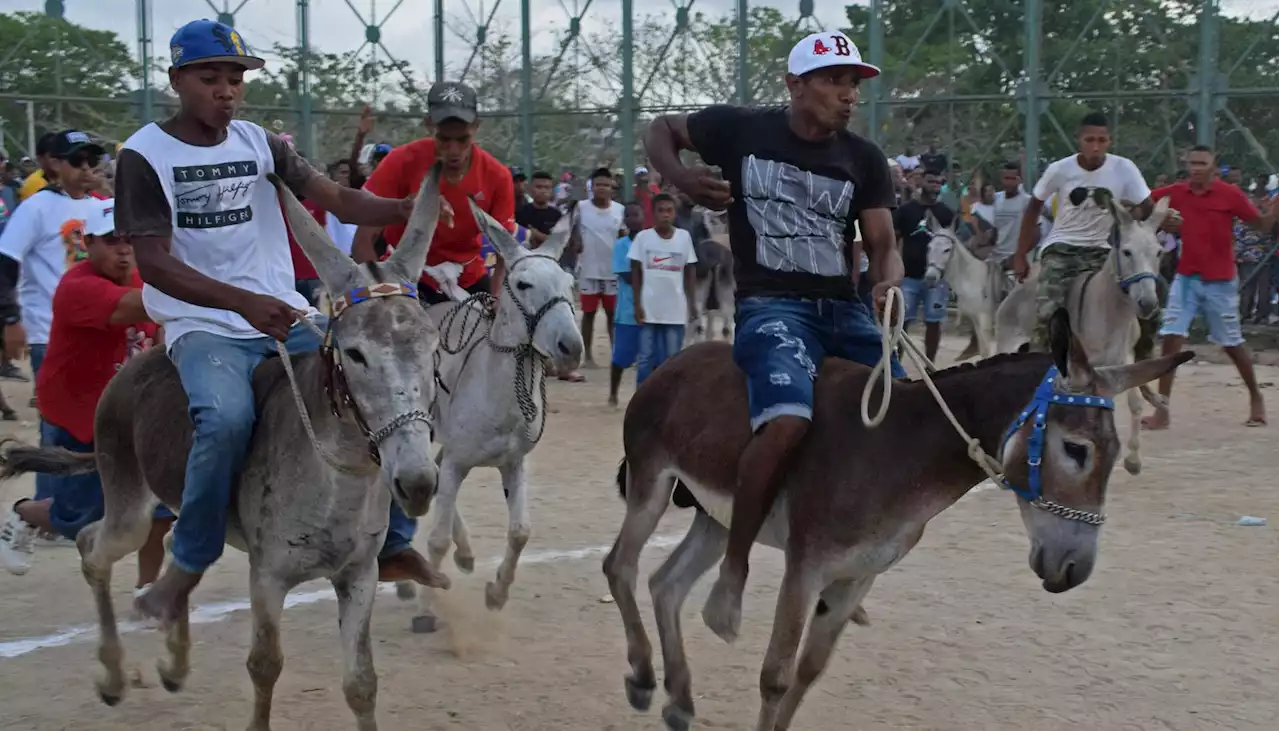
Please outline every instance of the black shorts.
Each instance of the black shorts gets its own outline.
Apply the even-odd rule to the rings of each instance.
[[[420,281],[418,288],[419,299],[425,308],[433,305],[452,301],[447,295]],[[463,288],[470,294],[490,293],[491,289],[491,276],[487,273],[469,287]]]

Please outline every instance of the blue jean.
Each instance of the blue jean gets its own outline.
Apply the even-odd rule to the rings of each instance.
[[[32,371],[33,383],[45,356],[47,348],[47,344],[31,344],[29,348],[30,359]]]
[[[80,530],[91,523],[101,519],[104,514],[104,500],[100,476],[95,472],[88,474],[66,476],[42,474],[36,475],[37,493],[45,495],[36,499],[52,498],[50,509],[50,523],[57,533],[71,539],[75,539]],[[95,450],[92,443],[81,442],[65,429],[45,421],[40,424],[41,446],[62,448],[79,453],[91,453]],[[163,505],[158,505],[154,513],[155,518],[170,518],[174,515]]]
[[[787,415],[812,419],[814,386],[822,361],[827,357],[837,357],[870,366],[878,362],[882,352],[880,333],[868,307],[861,299],[850,301],[750,297],[738,301],[735,314],[736,330],[733,351],[734,361],[747,377],[750,418],[753,432],[778,416]],[[905,371],[893,355],[890,373],[897,378],[905,377]]]
[[[611,365],[618,368],[626,369],[635,365],[638,356],[641,326],[634,324],[614,323],[614,342],[611,359]]]
[[[900,285],[903,293],[904,323],[916,321],[919,308],[924,307],[924,323],[942,323],[946,318],[949,295],[949,289],[945,281],[939,279],[934,287],[927,286],[923,279],[904,278]]]
[[[170,354],[189,400],[189,414],[195,431],[188,460],[181,508],[173,532],[172,554],[175,565],[190,573],[204,573],[223,553],[232,487],[246,457],[257,416],[251,379],[255,368],[277,349],[270,337],[236,339],[199,331],[185,334],[170,346]],[[391,544],[402,550],[411,543],[415,525],[392,502],[390,526],[383,551]],[[321,340],[310,328],[298,323],[291,330],[285,347],[291,354],[318,350]],[[323,316],[316,323],[324,330]]]
[[[661,324],[646,324],[640,326],[636,381],[637,388],[660,366],[668,359],[680,351],[683,345],[685,330],[685,325]]]
[[[1242,334],[1239,309],[1239,281],[1235,279],[1223,281],[1205,281],[1196,275],[1189,276],[1178,274],[1174,279],[1169,291],[1163,315],[1163,323],[1159,333],[1162,337],[1170,335],[1186,337],[1197,314],[1202,314],[1209,331],[1209,341],[1223,347],[1236,347],[1245,342]]]

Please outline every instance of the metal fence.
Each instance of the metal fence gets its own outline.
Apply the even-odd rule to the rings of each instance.
[[[892,153],[935,143],[967,172],[1010,158],[1023,161],[1031,180],[1047,161],[1072,151],[1072,125],[1088,109],[1103,109],[1113,118],[1118,153],[1134,158],[1146,172],[1173,174],[1188,144],[1214,144],[1230,162],[1252,172],[1275,172],[1277,117],[1277,18],[1270,0],[1095,0],[1075,4],[1037,0],[865,0],[866,4],[783,0],[788,8],[740,0],[672,0],[665,13],[625,0],[486,0],[325,0],[15,0],[18,12],[0,15],[0,134],[10,155],[28,154],[38,133],[76,126],[109,141],[120,141],[143,122],[164,117],[175,106],[166,86],[164,39],[185,20],[212,16],[235,25],[271,62],[249,85],[244,115],[270,128],[291,132],[303,152],[318,162],[345,155],[364,102],[379,111],[374,140],[401,143],[420,135],[425,89],[433,78],[463,79],[477,88],[483,104],[483,144],[505,161],[552,171],[608,165],[630,172],[643,157],[636,133],[655,114],[721,102],[766,104],[784,101],[785,56],[796,40],[815,30],[845,28],[885,74],[865,85],[857,127]],[[317,44],[316,37],[351,39]]]

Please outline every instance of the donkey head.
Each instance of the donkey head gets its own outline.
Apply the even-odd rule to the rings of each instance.
[[[494,245],[506,266],[504,293],[499,297],[494,327],[501,333],[518,333],[515,337],[528,342],[543,359],[550,361],[558,371],[567,372],[578,367],[583,356],[584,344],[575,320],[571,303],[573,295],[573,278],[559,266],[559,258],[570,238],[573,214],[562,216],[542,246],[532,252],[521,246],[509,231],[471,201],[470,206],[481,231]]]
[[[1120,448],[1112,408],[1098,408],[1098,396],[1109,399],[1162,376],[1193,357],[1191,351],[1124,366],[1091,367],[1081,347],[1070,332],[1066,310],[1059,310],[1051,322],[1050,337],[1059,376],[1051,385],[1058,398],[1044,406],[1044,425],[1039,449],[1034,445],[1035,418],[1028,420],[1012,434],[1003,447],[1002,461],[1009,483],[1033,491],[1038,488],[1040,499],[1071,511],[1102,515],[1108,481]],[[1020,493],[1019,508],[1031,541],[1030,564],[1048,592],[1063,592],[1083,583],[1090,575],[1096,559],[1100,525],[1032,504]],[[1031,478],[1038,471],[1038,484]]]
[[[1118,204],[1110,194],[1100,190],[1095,195],[1101,194],[1105,206],[1115,222],[1109,242],[1114,254],[1110,265],[1114,270],[1114,276],[1135,306],[1138,316],[1144,319],[1151,318],[1160,307],[1156,285],[1162,248],[1156,236],[1159,227],[1169,211],[1169,199],[1165,198],[1158,202],[1149,217],[1144,221],[1135,221],[1125,206]]]
[[[316,269],[336,308],[330,328],[335,362],[340,365],[346,389],[355,407],[342,413],[348,419],[358,410],[377,446],[383,472],[394,496],[409,515],[424,515],[437,485],[437,467],[432,457],[432,432],[426,420],[436,396],[431,362],[438,343],[438,330],[414,296],[379,296],[378,291],[404,284],[414,285],[421,274],[439,213],[439,164],[423,182],[405,232],[394,254],[387,261],[359,266],[339,250],[315,220],[275,175],[269,176],[277,190],[296,241]]]
[[[924,277],[925,284],[929,287],[936,286],[937,282],[945,277],[946,270],[957,247],[963,246],[957,235],[954,220],[952,226],[943,226],[936,218],[931,211],[926,211],[924,224],[931,237],[928,247],[927,260],[927,267]]]

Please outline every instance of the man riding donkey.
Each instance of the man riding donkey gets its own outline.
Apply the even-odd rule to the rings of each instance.
[[[651,125],[646,142],[650,162],[662,175],[702,205],[717,211],[728,207],[730,239],[737,276],[736,336],[732,356],[746,376],[754,437],[739,458],[727,555],[702,615],[707,625],[723,639],[731,642],[738,634],[749,552],[777,494],[782,467],[807,433],[813,416],[815,380],[824,357],[841,357],[871,366],[881,357],[881,338],[871,312],[859,297],[855,223],[868,253],[877,301],[903,277],[903,262],[896,248],[892,216],[895,200],[887,160],[875,144],[848,131],[862,80],[879,75],[880,69],[863,62],[854,42],[841,32],[812,33],[790,51],[786,80],[791,105],[783,109],[749,109],[718,104],[690,115],[663,115]],[[678,150],[693,150],[707,163],[722,168],[726,180],[717,179],[707,168],[683,166]],[[896,360],[891,364],[895,377],[906,375]]]
[[[1151,214],[1154,204],[1141,172],[1131,160],[1108,152],[1111,142],[1108,119],[1102,112],[1091,112],[1082,119],[1077,130],[1078,153],[1050,164],[1037,183],[1022,215],[1017,249],[1013,256],[1013,268],[1020,281],[1026,279],[1030,269],[1028,256],[1038,241],[1041,214],[1048,199],[1057,196],[1057,215],[1041,249],[1036,292],[1035,332],[1031,335],[1032,346],[1043,351],[1048,345],[1048,324],[1057,310],[1067,305],[1068,292],[1077,277],[1102,270],[1112,252],[1111,238],[1115,222],[1109,208],[1095,201],[1094,191],[1104,190],[1128,209],[1134,220],[1143,221]],[[1154,314],[1138,320],[1141,333],[1135,349],[1139,361],[1152,355],[1159,319]]]
[[[284,220],[267,174],[274,172],[292,189],[345,221],[382,226],[407,219],[413,200],[388,199],[336,184],[305,162],[285,141],[255,124],[233,119],[244,95],[244,71],[262,68],[264,61],[249,54],[238,32],[224,24],[200,19],[184,25],[172,36],[169,80],[180,101],[175,117],[143,127],[126,141],[117,166],[116,230],[131,240],[144,286],[142,299],[149,315],[165,329],[167,347],[187,396],[194,432],[169,565],[150,590],[136,600],[138,612],[165,621],[180,615],[191,592],[223,551],[231,493],[255,427],[256,412],[251,376],[257,366],[283,342],[290,354],[319,348],[319,338],[300,318],[318,315],[295,289]],[[448,585],[411,546],[412,525],[393,502],[393,518],[379,561],[380,580],[412,579],[430,585]]]

